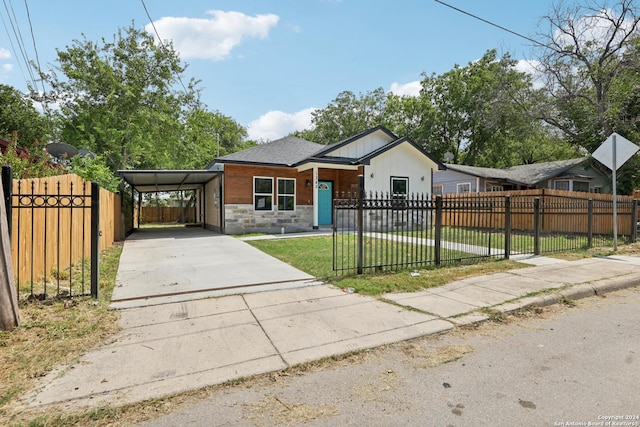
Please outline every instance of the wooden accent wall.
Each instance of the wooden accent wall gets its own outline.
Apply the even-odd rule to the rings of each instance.
[[[298,172],[293,168],[258,166],[226,164],[224,172],[224,190],[225,204],[253,204],[253,178],[257,176],[279,178],[291,178],[296,179],[296,205],[313,205],[313,189],[312,184],[313,170]],[[361,168],[357,171],[326,169],[319,169],[319,180],[333,181],[335,192],[348,192],[357,190],[357,176],[362,173]],[[274,190],[277,183],[274,179]],[[311,184],[306,186],[307,181]]]

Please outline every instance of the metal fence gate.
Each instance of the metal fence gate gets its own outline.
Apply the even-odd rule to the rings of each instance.
[[[87,295],[97,298],[99,286],[99,238],[100,186],[94,182],[88,187],[87,183],[76,184],[72,181],[63,185],[64,176],[47,178],[40,180],[13,180],[11,166],[2,166],[2,179],[9,232],[11,236],[14,271],[19,296],[21,291],[29,294],[29,298],[44,299],[52,295],[59,297],[69,297]]]

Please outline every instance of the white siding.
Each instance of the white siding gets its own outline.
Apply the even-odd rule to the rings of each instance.
[[[364,167],[365,191],[370,192],[381,192],[384,194],[391,192],[391,177],[401,177],[408,178],[408,193],[425,194],[431,194],[431,178],[432,170],[438,168],[436,164],[409,143],[405,142],[394,148],[378,156],[371,160],[371,164]]]
[[[367,135],[340,148],[335,151],[328,154],[329,157],[360,158],[382,147],[393,140],[385,133],[381,131],[377,131]]]

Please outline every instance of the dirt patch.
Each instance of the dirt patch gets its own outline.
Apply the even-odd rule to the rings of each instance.
[[[435,350],[431,350],[418,343],[411,343],[403,347],[402,350],[405,354],[413,359],[415,367],[429,368],[439,366],[443,364],[458,360],[466,354],[474,351],[473,347],[467,344],[455,345],[447,345],[439,347]]]
[[[402,378],[393,370],[388,370],[374,378],[370,378],[366,380],[363,378],[364,385],[357,386],[352,389],[353,393],[360,397],[364,401],[368,402],[377,401],[385,398],[385,393],[391,392],[397,389],[403,382]]]
[[[242,404],[249,414],[242,417],[248,420],[259,426],[264,425],[278,425],[300,423],[309,421],[333,415],[337,412],[336,408],[328,405],[315,406],[304,403],[286,402],[274,394],[268,394],[258,401]]]

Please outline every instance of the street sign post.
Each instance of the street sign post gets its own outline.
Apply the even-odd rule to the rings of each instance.
[[[592,157],[612,170],[613,222],[614,250],[617,250],[617,177],[616,173],[618,168],[628,161],[640,148],[636,145],[623,137],[614,132],[592,153]]]

